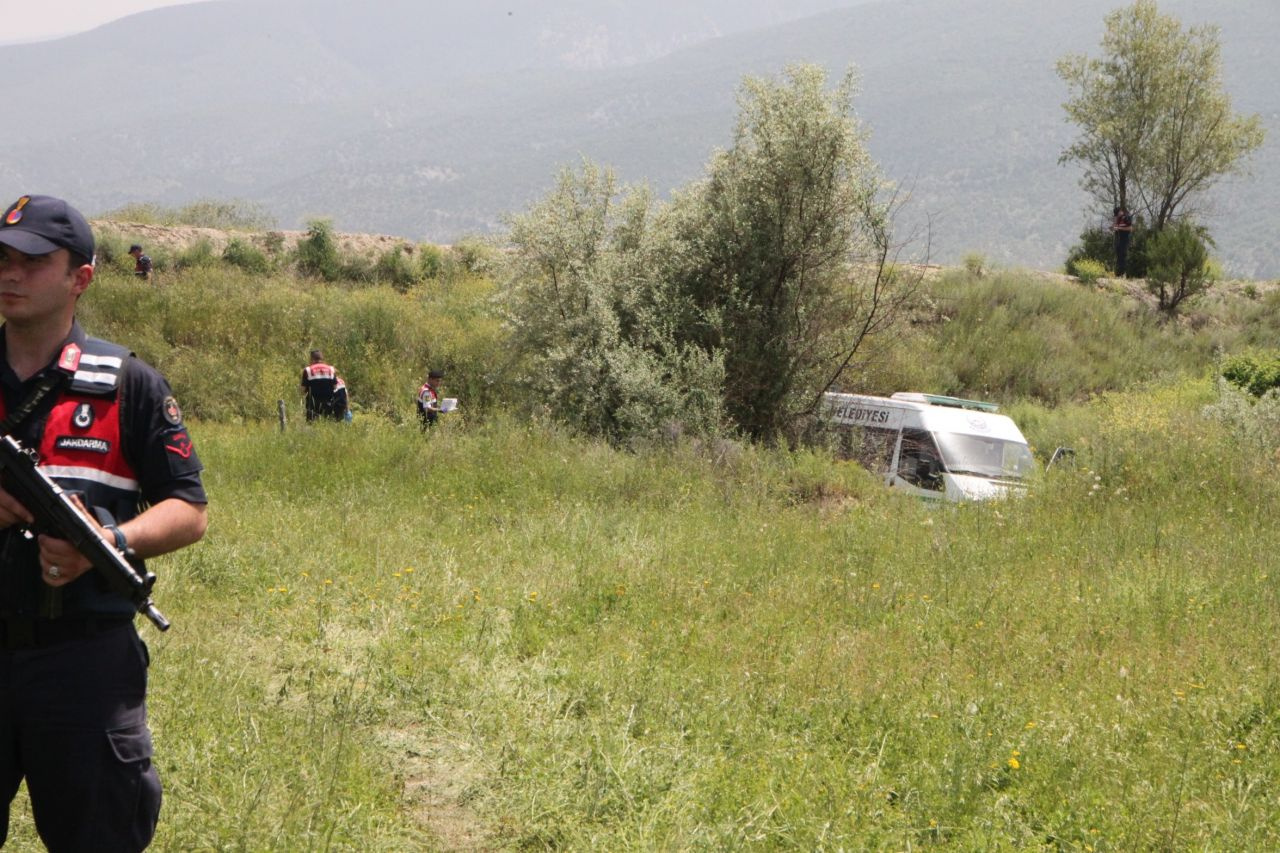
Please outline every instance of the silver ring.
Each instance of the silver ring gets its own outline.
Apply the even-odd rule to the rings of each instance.
[[[56,565],[51,565],[47,571],[47,575],[51,578],[56,579],[60,577],[61,573],[60,568]]]

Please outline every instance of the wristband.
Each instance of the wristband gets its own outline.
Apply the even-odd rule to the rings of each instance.
[[[104,529],[112,533],[114,540],[115,547],[123,554],[127,556],[132,554],[128,546],[126,536],[118,526],[114,525],[106,525]]]

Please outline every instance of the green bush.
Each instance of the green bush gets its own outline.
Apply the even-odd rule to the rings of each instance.
[[[381,254],[375,263],[373,272],[375,280],[392,285],[395,289],[403,292],[421,281],[421,266],[415,263],[402,246],[397,246]]]
[[[1101,264],[1106,270],[1114,272],[1115,258],[1115,241],[1113,232],[1107,227],[1089,227],[1080,234],[1079,242],[1070,249],[1064,266],[1069,274],[1079,275],[1076,271],[1079,262],[1089,260]],[[1147,263],[1145,246],[1149,233],[1139,221],[1134,227],[1130,241],[1126,264],[1126,276],[1133,278],[1144,278],[1147,272]]]
[[[1068,271],[1079,279],[1084,284],[1094,284],[1106,275],[1108,269],[1099,261],[1088,258],[1082,258],[1073,262]]]
[[[301,274],[318,278],[332,282],[341,276],[342,267],[331,220],[325,219],[313,219],[308,222],[307,236],[299,241],[295,250],[295,261]]]
[[[181,250],[175,255],[172,261],[172,268],[178,270],[188,269],[194,267],[210,267],[218,265],[219,257],[214,249],[212,241],[206,238],[202,238]]]
[[[1271,353],[1252,353],[1235,356],[1225,359],[1220,370],[1221,376],[1233,386],[1247,392],[1258,399],[1271,390],[1280,389],[1280,353]]]
[[[965,255],[962,260],[962,264],[968,273],[976,278],[982,277],[988,269],[986,256],[980,253],[973,252]]]
[[[431,244],[421,244],[419,248],[419,259],[418,263],[421,279],[439,279],[444,271],[446,263],[446,254],[438,246]]]
[[[224,261],[249,273],[260,274],[265,274],[271,270],[271,263],[265,253],[244,239],[234,237],[223,250],[222,257]]]
[[[450,254],[453,261],[462,274],[477,276],[494,274],[500,254],[495,247],[479,238],[467,237],[450,246]]]
[[[1185,301],[1204,293],[1213,283],[1208,245],[1213,242],[1204,229],[1185,220],[1167,226],[1148,241],[1147,252],[1147,270],[1148,288],[1158,299],[1161,310],[1173,312]]]

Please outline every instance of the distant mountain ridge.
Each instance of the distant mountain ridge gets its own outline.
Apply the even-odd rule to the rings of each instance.
[[[444,241],[499,227],[501,219],[547,191],[557,169],[587,157],[664,192],[698,177],[713,148],[729,144],[738,84],[746,73],[774,73],[790,60],[818,61],[836,76],[853,64],[863,80],[855,110],[871,131],[871,151],[886,173],[914,192],[904,230],[931,221],[934,259],[950,262],[973,250],[1001,263],[1053,269],[1090,217],[1073,168],[1056,163],[1074,133],[1061,114],[1066,93],[1052,67],[1067,52],[1095,53],[1110,0],[1080,0],[1068,7],[1015,0],[851,0],[634,2],[487,0],[433,10],[414,0],[369,0],[360,6],[336,0],[216,0],[144,13],[65,40],[0,48],[12,92],[11,115],[36,117],[11,131],[0,156],[0,187],[65,193],[94,213],[138,201],[177,205],[202,197],[241,197],[261,203],[292,228],[310,216],[331,216],[338,228]],[[1280,202],[1271,191],[1280,180],[1280,100],[1271,81],[1280,67],[1267,34],[1280,32],[1280,4],[1243,0],[1206,12],[1188,0],[1165,0],[1160,7],[1187,22],[1220,23],[1228,86],[1238,111],[1262,113],[1270,135],[1250,177],[1223,188],[1208,222],[1234,275],[1280,276],[1280,249],[1270,237],[1280,223]]]

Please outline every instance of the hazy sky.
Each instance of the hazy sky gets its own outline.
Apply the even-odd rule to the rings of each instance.
[[[192,0],[0,0],[0,43],[40,40],[85,31],[125,16],[150,9],[192,2]]]

